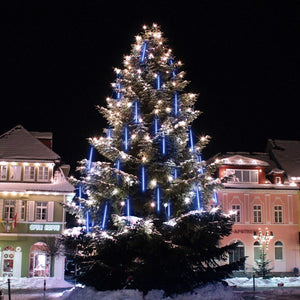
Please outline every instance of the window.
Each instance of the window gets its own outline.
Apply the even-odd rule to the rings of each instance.
[[[276,184],[281,184],[282,182],[281,181],[281,177],[275,177],[275,180]]]
[[[24,169],[24,181],[34,181],[35,179],[35,167],[33,166],[25,166]]]
[[[38,181],[49,181],[49,169],[50,168],[41,166],[39,167],[38,168]]]
[[[253,222],[256,223],[261,223],[262,221],[262,209],[261,205],[254,205],[253,208]]]
[[[245,256],[245,250],[244,246],[242,242],[238,241],[238,245],[237,246],[234,250],[229,253],[229,263],[232,263],[238,261]],[[244,270],[245,268],[245,266],[243,265],[239,267],[239,270]]]
[[[227,169],[226,172],[226,176],[232,175],[231,176],[231,178],[227,181],[231,182],[238,183],[258,183],[258,170],[251,170],[233,169]]]
[[[21,166],[17,165],[11,165],[10,168],[9,173],[10,171],[9,179],[13,181],[20,181],[21,179]]]
[[[275,223],[283,223],[283,213],[282,206],[274,206],[274,219]]]
[[[19,218],[22,220],[25,220],[25,211],[26,205],[25,201],[21,200],[20,201],[20,214]]]
[[[275,244],[275,260],[283,260],[283,243],[281,241],[277,241]]]
[[[236,213],[232,215],[232,218],[234,222],[239,223],[241,222],[240,215],[241,210],[240,209],[240,205],[232,205],[232,211],[233,211]]]
[[[15,212],[15,201],[13,200],[5,200],[4,205],[4,219],[7,220],[12,220],[14,218]]]
[[[42,221],[47,220],[47,202],[45,202],[37,201],[36,204],[36,220],[38,221]]]
[[[254,260],[258,260],[260,258],[261,250],[261,246],[259,242],[257,241],[255,241],[254,244]]]
[[[8,171],[7,165],[0,165],[0,180],[7,180],[7,169]]]

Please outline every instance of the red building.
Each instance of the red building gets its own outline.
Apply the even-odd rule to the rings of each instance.
[[[232,233],[229,237],[224,239],[225,244],[239,241],[239,245],[236,251],[231,254],[229,260],[233,261],[242,256],[247,256],[245,264],[241,271],[248,273],[252,273],[255,263],[255,259],[259,257],[260,249],[260,243],[253,237],[261,230],[263,234],[268,230],[273,236],[268,246],[267,255],[267,259],[271,260],[270,265],[275,273],[293,273],[295,268],[300,268],[299,251],[299,239],[297,205],[297,195],[299,188],[285,173],[271,157],[268,153],[229,153],[222,155],[218,155],[214,158],[221,160],[221,165],[218,170],[218,176],[225,179],[224,188],[218,192],[218,200],[225,213],[234,213],[233,215],[235,222]]]

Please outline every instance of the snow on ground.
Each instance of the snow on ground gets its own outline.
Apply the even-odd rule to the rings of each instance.
[[[221,284],[209,284],[201,289],[197,289],[192,293],[187,293],[176,296],[163,298],[163,291],[159,290],[153,290],[149,292],[144,298],[143,293],[137,290],[126,290],[126,289],[114,291],[97,291],[93,288],[89,287],[77,287],[70,290],[62,293],[59,299],[66,300],[80,300],[84,299],[94,300],[98,299],[105,300],[158,300],[162,299],[166,300],[168,299],[185,300],[189,300],[191,299],[196,300],[205,299],[216,300],[220,299],[225,300],[236,300],[240,299],[240,296],[233,293],[233,289],[229,287],[225,287]]]
[[[202,299],[217,300],[227,300],[250,299],[253,295],[252,289],[253,285],[253,280],[245,277],[238,277],[225,280],[230,285],[226,287],[220,283],[216,284],[209,284],[202,288],[197,289],[192,293],[187,293],[171,297],[163,298],[163,291],[157,290],[153,290],[143,297],[142,291],[134,290],[98,291],[91,287],[86,287],[82,285],[78,284],[74,287],[69,283],[64,280],[55,278],[46,278],[47,299],[60,300],[80,300],[85,299],[92,300],[96,299],[107,300],[171,300],[198,300]],[[274,277],[269,279],[255,278],[255,283],[257,288],[255,294],[263,299],[274,299],[279,296],[284,296],[289,297],[283,299],[300,299],[300,277]],[[43,290],[44,278],[11,278],[11,289],[13,293],[14,299],[29,300],[42,299],[40,290]],[[7,278],[0,278],[0,289],[7,289]],[[18,290],[29,290],[21,294],[15,292]],[[62,288],[66,291],[56,290],[49,290],[48,289]],[[278,287],[278,283],[283,283],[285,288]],[[5,292],[5,300],[7,299],[7,292]],[[242,288],[246,288],[243,292]]]
[[[269,288],[274,287],[278,287],[278,284],[284,284],[284,287],[300,287],[300,277],[271,277],[273,278],[265,279],[259,278],[255,278],[255,286],[258,287],[265,287]],[[226,281],[229,285],[230,286],[242,287],[246,288],[253,287],[253,280],[252,278],[242,277],[234,277],[236,278],[226,279]]]
[[[10,281],[10,286],[12,290],[15,289],[43,289],[44,287],[44,280],[46,280],[46,289],[55,288],[71,288],[72,286],[71,284],[66,281],[65,280],[52,277],[48,278],[26,278],[24,277],[20,278],[16,278],[12,277]],[[8,288],[7,279],[6,277],[0,277],[0,288],[2,289],[6,289]]]

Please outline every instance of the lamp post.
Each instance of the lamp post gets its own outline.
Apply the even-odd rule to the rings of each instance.
[[[259,227],[258,232],[258,236],[255,230],[254,233],[253,238],[258,241],[263,249],[265,246],[265,248],[267,252],[268,248],[270,242],[273,238],[273,232],[268,230],[268,228],[266,228],[266,232],[264,233],[262,233],[262,231]]]
[[[266,261],[266,255],[265,251],[267,251],[269,246],[270,241],[273,239],[273,232],[268,230],[268,228],[267,227],[265,232],[264,234],[260,228],[259,228],[258,232],[258,236],[255,230],[253,236],[253,238],[259,242],[261,250],[261,255],[260,259],[256,261],[257,265],[258,265],[259,269],[253,269],[257,272],[263,276],[263,278],[266,278],[266,274],[272,269],[268,269],[267,266],[268,265],[270,261]]]

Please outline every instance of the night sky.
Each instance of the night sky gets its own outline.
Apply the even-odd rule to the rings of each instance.
[[[204,113],[192,124],[197,135],[210,134],[213,140],[204,152],[204,159],[219,152],[234,151],[263,151],[268,138],[285,139],[300,139],[299,101],[300,91],[300,1],[256,1],[198,0],[190,3],[183,1],[179,3],[168,1],[123,1],[123,5],[115,1],[26,1],[22,2],[10,1],[1,4],[2,33],[1,42],[1,113],[0,124],[1,134],[20,123],[29,131],[52,131],[54,136],[53,149],[74,169],[76,162],[87,156],[89,148],[86,138],[101,134],[106,122],[94,107],[105,105],[105,98],[113,93],[110,84],[114,79],[113,67],[122,68],[123,55],[129,54],[135,36],[142,31],[142,25],[156,23],[160,26],[176,57],[182,61],[190,84],[187,91],[201,94],[195,107]]]

